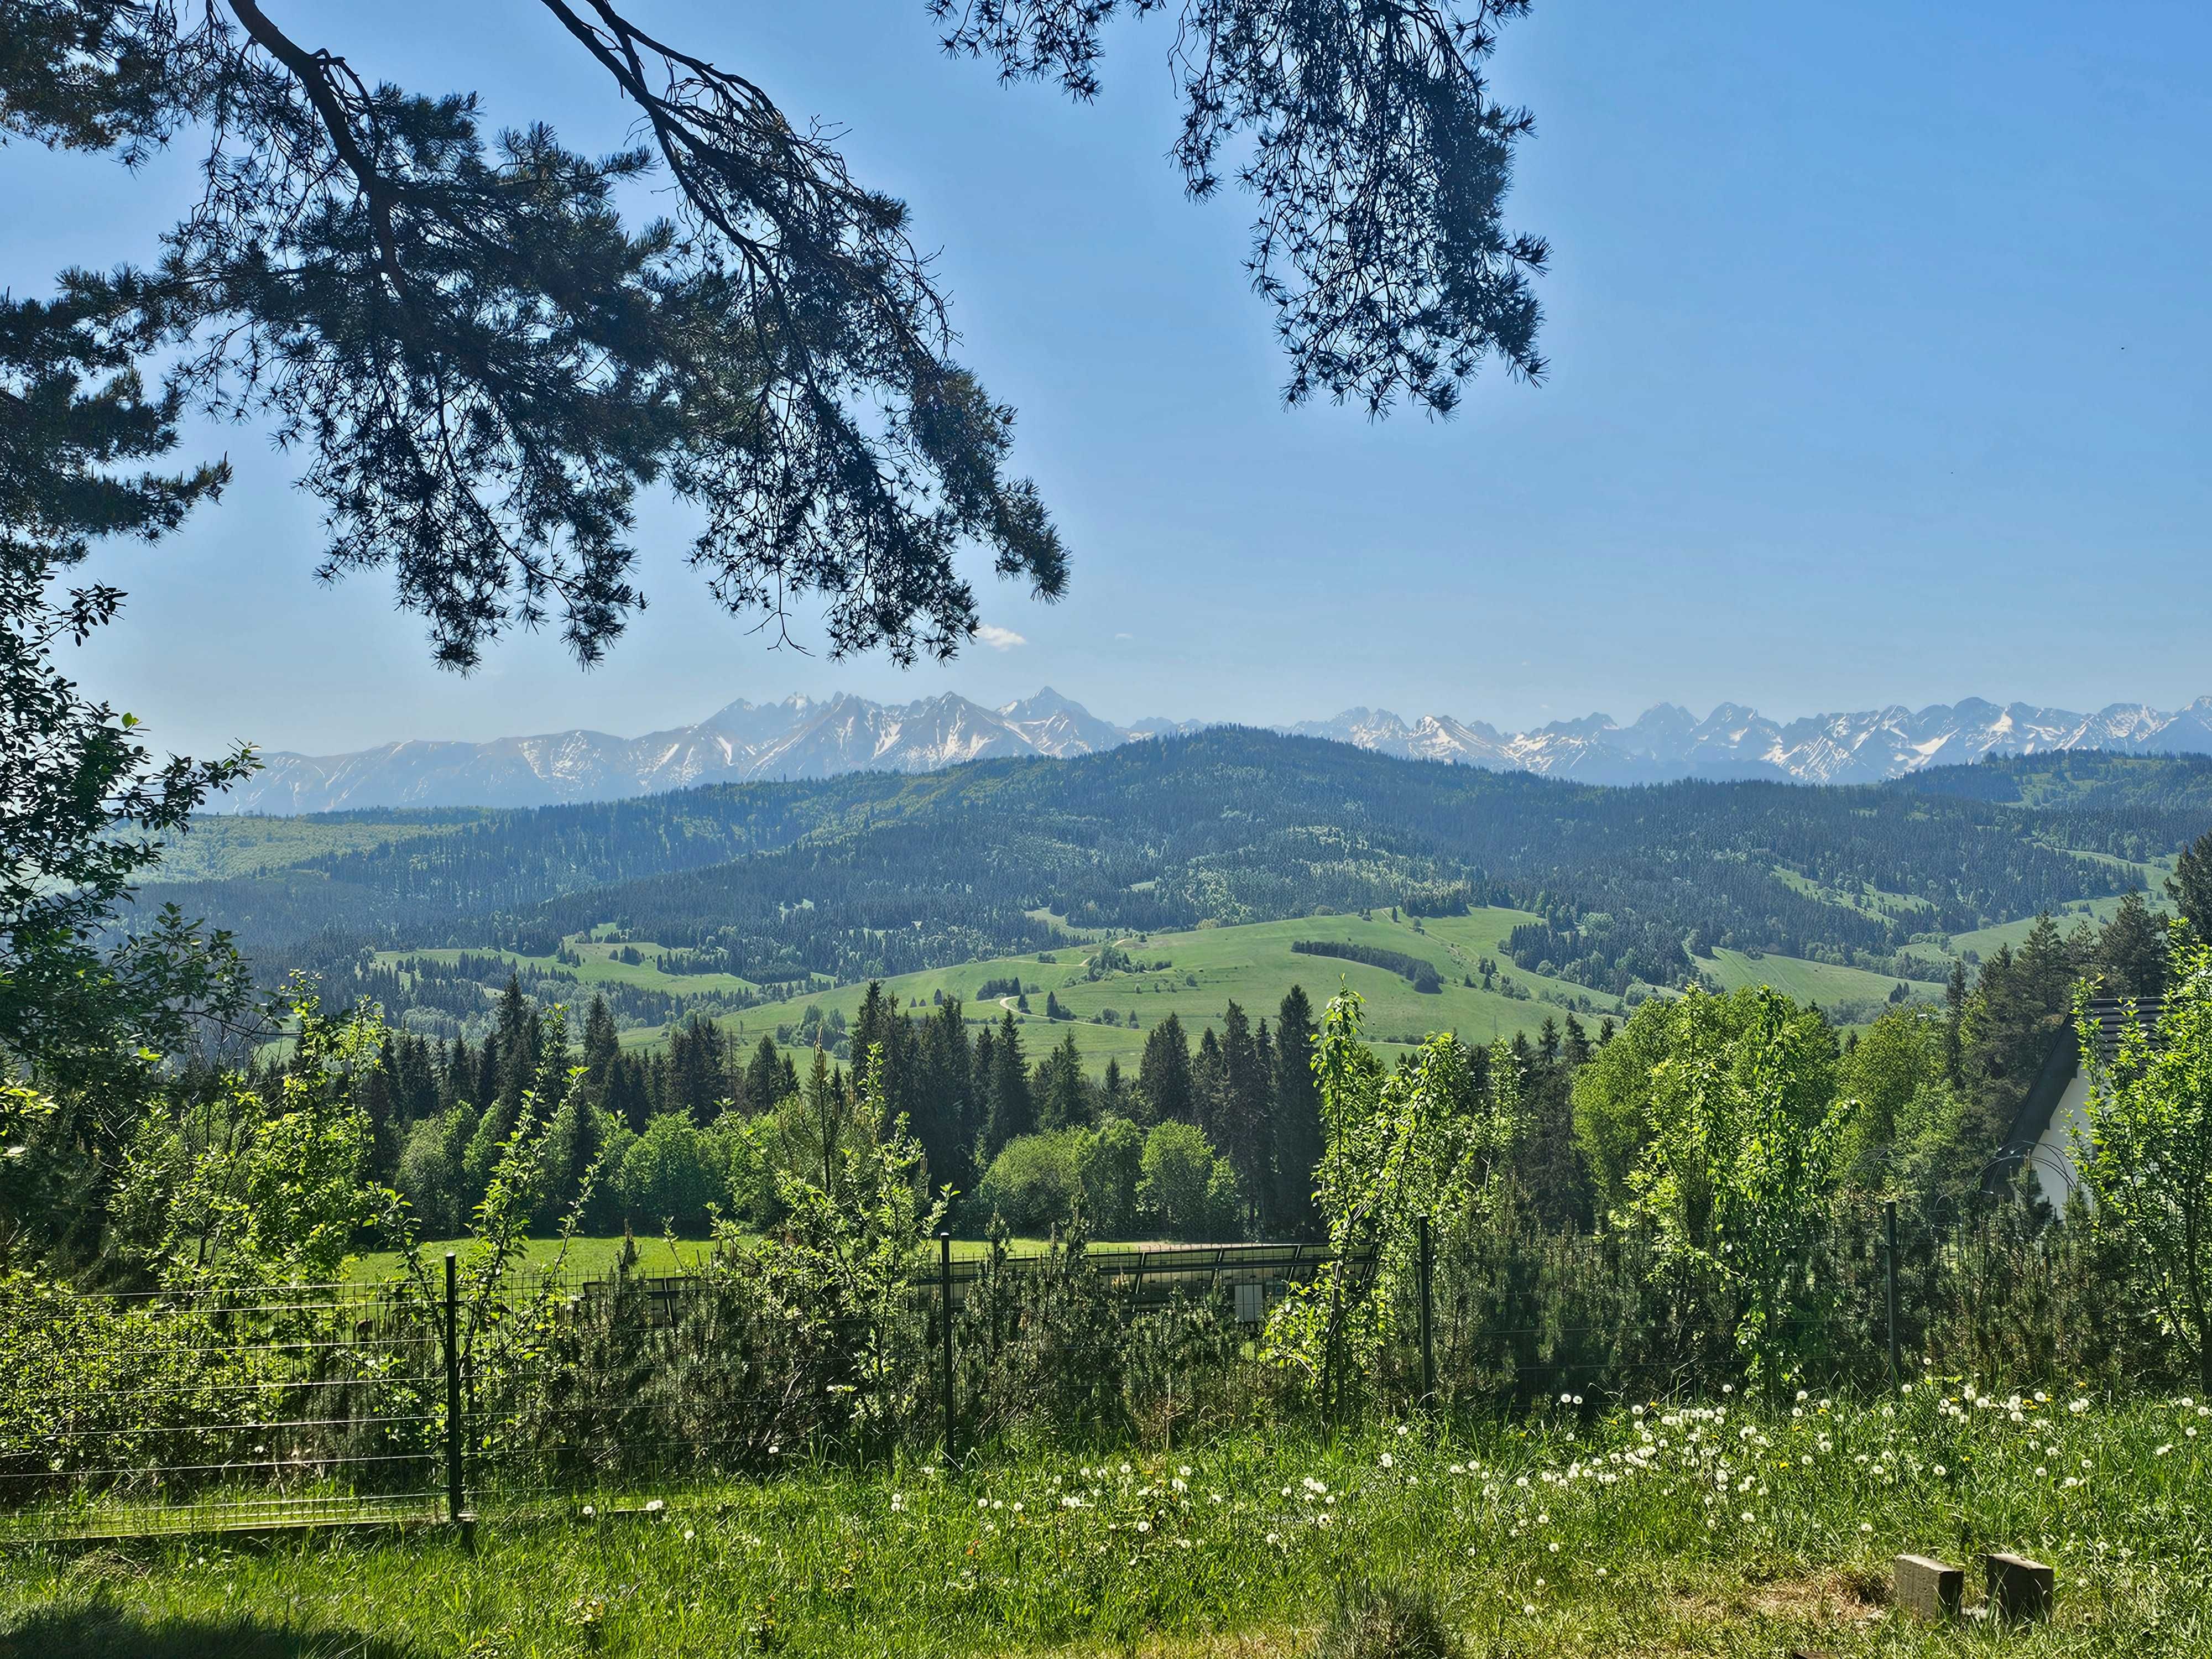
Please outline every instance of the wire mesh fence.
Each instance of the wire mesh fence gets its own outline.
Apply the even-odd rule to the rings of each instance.
[[[1176,1437],[1207,1423],[1249,1421],[1273,1384],[1259,1355],[1261,1322],[1288,1289],[1337,1259],[1312,1243],[1056,1251],[1041,1260],[935,1258],[896,1272],[872,1300],[830,1276],[787,1273],[775,1251],[683,1277],[572,1280],[438,1265],[396,1282],[207,1289],[138,1296],[76,1294],[16,1276],[0,1288],[0,1542],[333,1525],[459,1522],[470,1514],[662,1501],[827,1449],[866,1455],[897,1445],[954,1449],[1034,1425],[1060,1433]],[[1425,1243],[1381,1364],[1357,1390],[1370,1407],[1520,1413],[1564,1394],[1571,1404],[1708,1394],[1744,1376],[1736,1306],[1717,1280],[1671,1275],[1632,1237],[1555,1235],[1493,1225]],[[1807,1254],[1784,1345],[1816,1387],[1879,1387],[1929,1368],[2011,1378],[2145,1365],[2149,1340],[2085,1236],[2001,1217],[1971,1227],[1910,1224],[1894,1244],[1878,1211],[1844,1212]],[[1371,1284],[1372,1256],[1346,1261],[1348,1283]]]
[[[198,1290],[187,1295],[76,1295],[19,1279],[10,1282],[0,1322],[0,1537],[114,1535],[375,1516],[398,1518],[432,1513],[442,1500],[441,1441],[447,1410],[445,1339],[435,1305],[404,1289],[328,1285]]]
[[[936,1416],[962,1316],[1002,1278],[1067,1268],[1060,1255],[1046,1263],[927,1262],[875,1324],[834,1309],[818,1321],[803,1306],[764,1317],[759,1285],[730,1273],[587,1279],[456,1271],[372,1285],[347,1283],[83,1295],[20,1279],[0,1301],[0,1542],[336,1525],[459,1521],[476,1510],[574,1503],[615,1481],[633,1492],[763,1471],[819,1442],[825,1424],[857,1414],[820,1408],[841,1397],[883,1418],[878,1431],[957,1436],[961,1419]],[[1079,1269],[1116,1319],[1201,1301],[1252,1322],[1285,1287],[1331,1258],[1321,1246],[1292,1244],[1091,1250]]]

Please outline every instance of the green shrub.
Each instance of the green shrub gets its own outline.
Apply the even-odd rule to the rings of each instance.
[[[1138,1194],[1146,1137],[1143,1130],[1126,1118],[1109,1118],[1096,1129],[1084,1133],[1076,1151],[1076,1170],[1092,1236],[1108,1238],[1131,1237],[1138,1223]]]
[[[414,1125],[402,1150],[397,1168],[396,1185],[409,1204],[420,1226],[431,1237],[455,1237],[465,1227],[468,1206],[461,1156],[475,1127],[473,1113],[465,1106],[458,1106],[447,1112],[422,1119]]]
[[[1187,1240],[1218,1240],[1238,1236],[1244,1200],[1232,1170],[1196,1126],[1171,1120],[1156,1125],[1145,1139],[1138,1201],[1146,1221],[1169,1237]]]
[[[1084,1190],[1079,1167],[1082,1145],[1089,1133],[1079,1128],[1013,1138],[993,1160],[977,1187],[977,1205],[985,1214],[997,1214],[1016,1233],[1038,1234],[1067,1224]]]
[[[729,1197],[726,1170],[718,1167],[712,1145],[685,1111],[657,1115],[624,1153],[618,1185],[624,1210],[632,1224],[653,1231],[666,1224],[681,1234],[699,1235],[708,1228],[709,1205],[726,1205]]]

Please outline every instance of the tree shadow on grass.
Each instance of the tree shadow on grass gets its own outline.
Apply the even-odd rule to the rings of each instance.
[[[341,1629],[304,1629],[251,1619],[146,1618],[119,1607],[97,1601],[88,1605],[34,1611],[0,1625],[0,1656],[19,1659],[433,1659],[424,1649],[382,1636]]]

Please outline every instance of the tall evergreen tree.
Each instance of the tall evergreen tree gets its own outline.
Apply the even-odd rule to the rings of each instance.
[[[621,1053],[616,1023],[603,995],[595,995],[587,1013],[582,1046],[583,1092],[595,1104],[605,1109],[614,1085],[614,1074]]]
[[[2106,994],[2124,997],[2151,998],[2158,996],[2164,987],[2168,952],[2166,933],[2138,892],[2126,894],[2098,938],[2095,968],[2102,978]]]
[[[1070,1030],[1040,1064],[1034,1084],[1039,1127],[1047,1131],[1085,1125],[1091,1116],[1086,1082],[1082,1072],[1075,1033]]]
[[[393,1076],[395,1101],[400,1121],[407,1127],[425,1118],[434,1115],[441,1107],[438,1069],[428,1041],[418,1036],[404,1036],[399,1042]]]
[[[923,1150],[933,1187],[951,1186],[963,1194],[973,1192],[976,1177],[971,1156],[980,1126],[975,1108],[971,1054],[960,1001],[955,998],[941,1003],[926,1021],[917,1046],[917,1079],[911,1127]]]
[[[1139,1065],[1139,1085],[1148,1121],[1197,1121],[1197,1113],[1189,1047],[1177,1015],[1170,1012],[1147,1032]]]
[[[686,1111],[696,1123],[707,1124],[719,1116],[730,1091],[721,1033],[711,1021],[696,1014],[671,1036],[668,1049],[668,1109]]]
[[[438,1058],[439,1083],[438,1109],[442,1115],[465,1101],[474,1102],[477,1062],[465,1037],[456,1037],[450,1045],[441,1045]]]
[[[1228,1113],[1227,1091],[1227,1069],[1221,1043],[1211,1024],[1203,1030],[1190,1063],[1191,1096],[1197,1125],[1218,1150],[1224,1121]]]
[[[744,1090],[748,1109],[757,1113],[772,1109],[786,1097],[782,1061],[772,1036],[763,1035],[746,1067]]]
[[[519,973],[511,973],[496,1009],[496,1045],[500,1065],[494,1089],[503,1108],[511,1113],[533,1078],[538,1059],[538,1046],[533,1038],[535,1012],[520,984]],[[487,1040],[487,1053],[491,1051],[491,1039]]]
[[[1961,1159],[1985,1159],[2000,1146],[2034,1080],[2070,1020],[2075,982],[2093,965],[2096,941],[2086,928],[2066,935],[2048,913],[2040,916],[2017,952],[2003,945],[1984,963],[1966,1009],[1964,1039]]]
[[[994,1157],[1012,1139],[1035,1132],[1037,1125],[1036,1106],[1015,1015],[1009,1010],[1003,1015],[992,1050],[988,1117],[984,1138],[985,1157]]]
[[[647,1082],[647,1064],[643,1057],[634,1054],[619,1056],[610,1072],[608,1090],[604,1106],[615,1120],[626,1126],[632,1133],[642,1133],[649,1123],[654,1109]]]
[[[2212,942],[2212,831],[2207,831],[2183,851],[2166,886],[2180,915],[2188,921],[2201,942]]]
[[[1533,1212],[1552,1231],[1586,1231],[1595,1222],[1593,1190],[1576,1137],[1571,1089],[1572,1070],[1565,1057],[1568,1047],[1555,1020],[1547,1016],[1533,1048],[1517,1033],[1510,1051],[1519,1073],[1524,1123],[1511,1152],[1511,1166]],[[1587,1043],[1577,1024],[1574,1046],[1587,1058]]]
[[[1273,1172],[1263,1166],[1263,1150],[1269,1115],[1269,1093],[1272,1083],[1261,1044],[1243,1007],[1232,1000],[1226,1006],[1220,1048],[1220,1071],[1214,1122],[1206,1129],[1219,1152],[1228,1159],[1244,1193],[1255,1198],[1266,1192]]]
[[[1271,1119],[1275,1197],[1270,1218],[1270,1228],[1291,1238],[1315,1237],[1319,1218],[1313,1203],[1315,1174],[1323,1153],[1324,1139],[1319,1092],[1311,1064],[1316,1033],[1310,1005],[1301,987],[1294,984],[1279,1006],[1275,1033],[1275,1106]]]

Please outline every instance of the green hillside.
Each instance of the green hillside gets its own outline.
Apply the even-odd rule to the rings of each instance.
[[[870,979],[893,981],[905,1000],[962,989],[1015,963],[1086,1022],[1113,1010],[1091,1048],[1134,1050],[1129,1013],[1214,1015],[1230,997],[1264,1012],[1295,979],[1313,992],[1350,981],[1372,992],[1374,1030],[1391,1037],[1447,1024],[1475,1035],[1540,1021],[1530,1002],[1466,982],[1486,958],[1532,994],[1610,1010],[1640,991],[1770,978],[1833,1008],[1872,1009],[1903,979],[1937,985],[1956,951],[1993,949],[1998,930],[2045,910],[2102,913],[2149,883],[2210,816],[2203,765],[2149,762],[2101,770],[2072,761],[2055,780],[2027,763],[1871,787],[1688,782],[1625,790],[1404,761],[1316,740],[1224,728],[1065,761],[982,762],[919,777],[860,774],[816,783],[720,786],[626,801],[525,811],[210,822],[181,842],[159,896],[232,932],[271,986],[295,969],[317,975],[332,1000],[373,999],[423,1036],[479,1038],[510,973],[536,1001],[580,1004],[600,994],[632,1041],[700,1016],[757,1034],[852,1004]],[[1319,928],[1321,913],[1352,943],[1426,961],[1442,984],[1431,998],[1384,968],[1290,957],[1289,943]],[[1165,939],[1172,982],[1091,981],[1086,962],[1101,940]]]
[[[1451,1030],[1473,1042],[1534,1030],[1571,1007],[1592,1014],[1622,1012],[1618,1001],[1567,981],[1532,975],[1497,957],[1499,942],[1527,914],[1488,908],[1466,916],[1420,921],[1336,915],[1124,938],[1113,943],[1145,967],[1093,975],[1096,945],[1005,957],[894,976],[883,983],[902,1006],[929,1006],[939,996],[969,1004],[975,1018],[997,1020],[1013,999],[978,1004],[975,993],[987,981],[1018,977],[1031,1006],[1028,1015],[1016,1014],[1033,1056],[1073,1030],[1088,1070],[1096,1075],[1112,1057],[1127,1069],[1136,1064],[1148,1030],[1172,1013],[1194,1034],[1219,1018],[1232,1000],[1257,1018],[1270,1017],[1290,985],[1302,984],[1317,1006],[1345,985],[1364,997],[1368,1031],[1382,1048],[1411,1045],[1432,1030]],[[809,1006],[852,1020],[866,990],[854,985],[764,1005],[717,1022],[750,1042],[786,1028],[793,1037]],[[1299,939],[1359,943],[1425,957],[1441,970],[1443,989],[1424,995],[1397,973],[1358,962],[1297,953],[1290,947]],[[1500,962],[1506,982],[1528,992],[1525,999],[1481,988],[1476,966],[1485,956]],[[1073,1018],[1060,1023],[1044,1017],[1048,992]],[[636,1031],[624,1040],[641,1045],[658,1039],[657,1031]]]
[[[1764,984],[1802,1003],[1816,1003],[1848,1024],[1864,1019],[1867,1011],[1884,1006],[1899,980],[1858,969],[1777,955],[1720,949],[1703,966],[1708,976],[1725,990]],[[1906,981],[1913,1000],[1941,1000],[1943,986],[1923,981]]]

